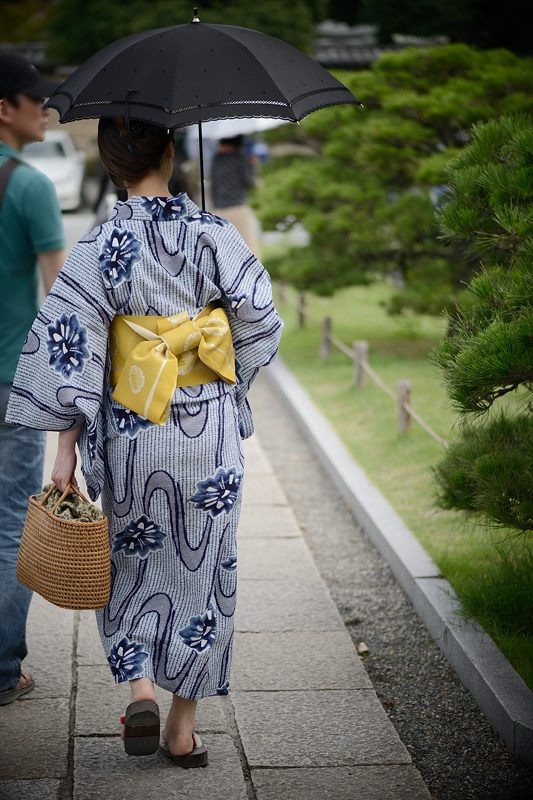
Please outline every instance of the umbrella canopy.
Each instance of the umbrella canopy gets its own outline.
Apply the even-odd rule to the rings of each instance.
[[[315,61],[288,43],[254,30],[235,26],[193,22],[186,24],[147,31],[123,38],[102,49],[84,63],[61,85],[47,103],[59,112],[61,123],[84,118],[124,115],[126,101],[129,117],[152,122],[171,129],[204,121],[235,117],[267,117],[298,121],[314,110],[327,106],[344,103],[360,104],[348,89]]]
[[[205,209],[205,200],[202,136],[202,122],[229,118],[268,117],[296,122],[315,110],[327,106],[348,103],[362,105],[349,90],[314,60],[288,43],[252,29],[233,26],[201,23],[195,10],[195,17],[191,23],[146,31],[123,38],[100,50],[77,69],[54,93],[46,104],[59,112],[60,122],[107,116],[124,116],[149,122],[171,129],[198,123],[202,202]]]

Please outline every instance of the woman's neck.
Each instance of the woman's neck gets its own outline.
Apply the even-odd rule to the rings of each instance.
[[[165,182],[162,176],[155,174],[150,174],[137,183],[127,188],[129,199],[133,196],[158,197],[171,197],[168,188],[168,182]]]

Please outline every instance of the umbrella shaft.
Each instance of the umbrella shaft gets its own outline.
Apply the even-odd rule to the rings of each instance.
[[[204,173],[203,143],[202,136],[202,123],[200,120],[198,123],[199,137],[199,152],[200,170],[201,190],[201,194],[202,210],[206,211],[205,196]]]

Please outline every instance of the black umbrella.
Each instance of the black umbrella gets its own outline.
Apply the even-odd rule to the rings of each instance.
[[[48,105],[59,112],[61,122],[106,116],[121,116],[148,121],[171,129],[198,123],[200,128],[200,162],[202,177],[202,204],[205,209],[201,122],[224,118],[269,117],[298,121],[314,110],[331,105],[347,103],[361,105],[348,89],[313,59],[287,43],[255,30],[235,26],[200,23],[196,10],[192,23],[141,32],[124,38],[105,47],[85,62],[63,83],[49,100]]]

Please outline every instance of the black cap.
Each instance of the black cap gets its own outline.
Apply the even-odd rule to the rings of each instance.
[[[0,53],[0,97],[20,92],[31,97],[50,97],[60,84],[56,81],[43,77],[31,63],[21,55],[14,53]]]

